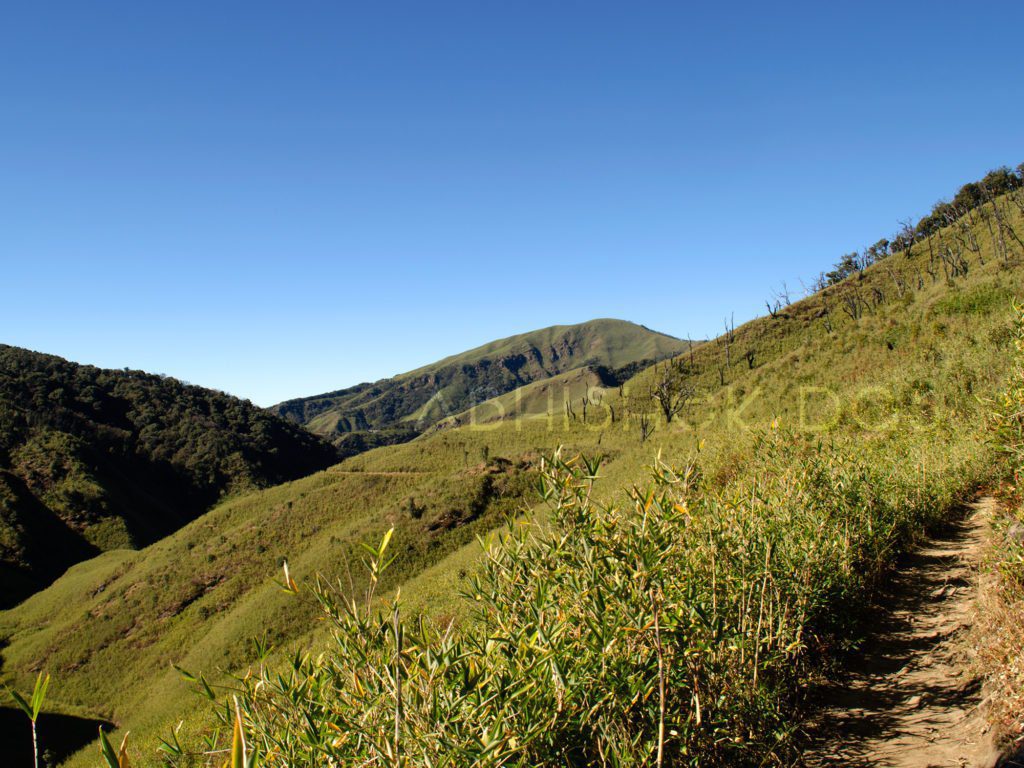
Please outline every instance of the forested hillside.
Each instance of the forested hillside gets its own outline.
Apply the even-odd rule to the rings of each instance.
[[[106,550],[147,545],[195,518],[225,494],[284,482],[327,467],[338,458],[331,445],[247,402],[224,394],[146,372],[105,370],[14,347],[0,345],[0,606],[9,606],[60,575],[69,566]]]
[[[570,326],[556,326],[499,340],[396,377],[311,397],[290,400],[273,407],[274,411],[337,443],[349,455],[372,447],[409,440],[439,420],[461,412],[474,405],[536,381],[547,379],[573,370],[586,369],[609,383],[621,381],[643,366],[681,352],[688,345],[683,341],[622,320],[601,319]]]

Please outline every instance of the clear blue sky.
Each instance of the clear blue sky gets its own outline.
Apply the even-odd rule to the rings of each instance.
[[[249,2],[7,3],[0,18],[0,341],[104,366],[142,368],[228,391],[264,404],[387,376],[517,331],[605,316],[626,318],[680,336],[716,335],[725,314],[754,317],[775,285],[813,276],[844,252],[871,243],[994,166],[1024,162],[1024,70],[1021,53],[1024,3],[850,3],[728,4],[561,2]]]

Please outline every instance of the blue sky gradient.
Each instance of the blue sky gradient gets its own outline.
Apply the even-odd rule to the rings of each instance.
[[[714,336],[730,312],[740,321],[764,312],[764,299],[785,280],[795,289],[845,252],[869,244],[993,167],[1024,161],[1024,68],[1020,51],[1024,4],[849,3],[753,4],[476,2],[65,3],[6,5],[0,13],[0,341],[103,366],[145,368],[271,404],[401,372],[498,337],[558,323],[619,316],[678,336]]]

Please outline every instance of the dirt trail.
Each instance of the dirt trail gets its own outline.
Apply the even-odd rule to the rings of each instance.
[[[332,474],[346,475],[388,477],[413,476],[418,476],[430,474],[429,472],[406,470],[376,471],[352,470],[343,470],[331,468],[326,471]]]
[[[843,678],[820,687],[813,696],[817,703],[815,720],[811,725],[812,745],[803,758],[809,768],[828,766],[886,766],[890,768],[973,767],[994,766],[999,759],[979,708],[981,700],[980,682],[969,673],[965,630],[969,627],[975,595],[976,566],[985,538],[985,524],[995,500],[985,498],[973,505],[968,515],[903,560],[871,621],[876,629]]]

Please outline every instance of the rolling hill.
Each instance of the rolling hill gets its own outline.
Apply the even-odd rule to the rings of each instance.
[[[689,346],[686,342],[622,320],[599,319],[575,325],[555,326],[498,340],[390,379],[386,379],[320,395],[290,400],[274,406],[272,411],[338,444],[349,455],[373,447],[410,439],[438,421],[525,385],[585,368],[607,383],[618,382],[648,364],[680,353]]]
[[[247,402],[224,394],[138,371],[105,370],[14,347],[0,345],[0,585],[0,606],[7,607],[53,580],[72,565],[110,549],[145,546],[194,519],[224,495],[280,483],[318,471],[338,460],[331,445]]]

